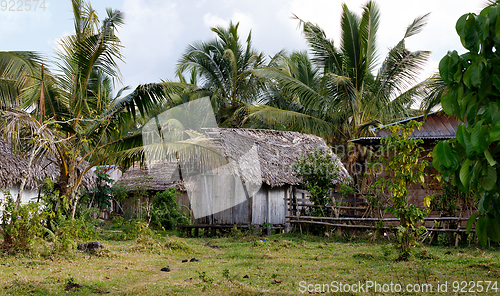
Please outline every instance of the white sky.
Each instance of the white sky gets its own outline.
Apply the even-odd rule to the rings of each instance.
[[[105,7],[121,9],[125,14],[125,25],[120,28],[119,35],[125,48],[123,52],[127,63],[120,66],[123,76],[123,84],[134,88],[137,84],[175,79],[174,72],[176,62],[189,44],[201,40],[209,40],[215,37],[209,28],[215,25],[226,25],[231,20],[240,23],[240,35],[243,41],[251,28],[254,48],[270,56],[283,49],[290,51],[308,49],[298,27],[298,21],[291,18],[294,13],[304,20],[319,24],[326,32],[328,37],[340,45],[339,31],[341,8],[341,3],[346,2],[350,9],[360,13],[360,8],[366,1],[352,0],[190,0],[92,0],[92,5],[103,19],[105,15]],[[440,59],[450,50],[464,51],[455,29],[456,20],[464,13],[473,12],[477,13],[485,6],[486,0],[378,0],[381,18],[378,43],[380,58],[379,63],[383,60],[388,48],[393,47],[401,38],[408,24],[419,15],[431,12],[428,24],[421,33],[408,39],[406,45],[411,50],[431,50],[432,55],[422,79],[436,71]],[[71,0],[45,0],[46,9],[34,11],[0,11],[0,42],[2,51],[19,50],[35,50],[50,58],[54,58],[54,49],[59,38],[73,31]]]

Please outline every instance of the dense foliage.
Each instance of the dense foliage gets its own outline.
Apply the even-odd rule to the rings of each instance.
[[[500,241],[500,200],[499,196],[500,182],[500,145],[498,145],[500,138],[500,60],[499,43],[500,29],[500,6],[497,2],[482,10],[479,14],[469,13],[460,17],[456,23],[456,29],[461,41],[467,52],[459,55],[456,50],[450,52],[440,61],[439,70],[442,79],[448,84],[445,93],[441,99],[443,110],[449,115],[454,115],[462,122],[458,127],[456,139],[439,142],[433,151],[434,165],[445,177],[454,176],[451,180],[464,192],[473,194],[478,202],[478,214],[472,215],[468,224],[468,230],[476,222],[475,231],[481,244],[486,245],[488,238],[493,241]]]
[[[157,193],[152,202],[151,207],[151,226],[154,227],[167,230],[175,229],[177,225],[187,225],[191,223],[188,215],[184,214],[182,207],[177,203],[175,198],[180,195],[179,191],[175,187],[170,189],[162,192]]]
[[[114,194],[114,190],[112,186],[111,186],[115,181],[109,177],[109,175],[103,172],[96,172],[97,179],[95,187],[90,190],[87,195],[89,199],[88,204],[89,202],[89,207],[95,206],[100,209],[104,209],[110,205],[110,201]]]
[[[0,200],[1,226],[0,231],[4,240],[1,246],[3,249],[19,251],[28,251],[32,249],[32,245],[36,238],[42,236],[44,232],[44,228],[42,222],[44,215],[39,213],[39,204],[34,202],[30,202],[26,204],[17,205],[14,199],[8,191],[3,191],[4,198]]]
[[[326,152],[321,149],[317,149],[301,155],[292,166],[294,175],[301,179],[305,188],[311,195],[311,200],[315,205],[326,206],[334,205],[331,197],[330,196],[331,190],[336,187],[337,182],[339,175],[339,170],[338,163],[331,153]],[[328,216],[331,211],[330,208],[322,207],[314,208],[310,214],[314,216]]]

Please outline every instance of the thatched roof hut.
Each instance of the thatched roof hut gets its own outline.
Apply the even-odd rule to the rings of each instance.
[[[113,188],[118,188],[129,191],[143,190],[152,191],[161,191],[176,187],[184,190],[180,180],[178,168],[178,164],[174,162],[168,163],[156,166],[151,166],[150,170],[147,166],[141,166],[137,164],[127,169],[120,178],[120,179],[113,184]]]
[[[327,150],[331,152],[323,139],[317,136],[295,132],[258,129],[245,129],[223,128],[206,130],[209,137],[217,138],[223,146],[223,151],[230,162],[238,166],[238,173],[244,181],[256,184],[264,183],[272,187],[278,187],[285,184],[297,185],[302,182],[292,174],[292,165],[301,154],[317,149]],[[183,190],[184,183],[180,181],[178,164],[173,162],[168,164],[151,165],[151,168],[137,164],[126,170],[114,186],[128,190],[137,190],[135,189],[159,191],[175,187]],[[339,170],[339,176],[337,183],[346,181],[350,176],[337,156],[332,153],[333,159],[337,162]],[[244,156],[252,147],[256,147],[257,158],[244,160]],[[259,162],[259,172],[252,171],[255,167],[255,161]]]
[[[206,171],[196,166],[200,159],[181,160],[179,164],[175,162],[150,164],[150,169],[137,165],[128,169],[113,186],[131,190],[162,191],[176,186],[183,192],[181,203],[190,209],[197,224],[225,224],[232,225],[236,223],[260,225],[266,223],[285,225],[287,210],[287,202],[294,186],[302,182],[292,174],[292,164],[303,154],[318,148],[328,151],[332,156],[339,170],[339,176],[336,183],[346,182],[349,177],[348,173],[337,156],[333,154],[321,137],[294,132],[254,129],[205,129],[205,133],[218,150],[223,153],[229,164],[215,169]]]
[[[11,188],[21,183],[22,177],[22,173],[26,168],[28,164],[28,159],[18,154],[13,154],[10,145],[0,140],[0,188],[5,189]],[[42,180],[48,177],[55,181],[59,176],[59,168],[56,162],[48,158],[44,158],[42,161],[34,162],[31,169],[30,175],[25,188],[29,190],[36,189],[39,187],[37,180]],[[96,181],[96,177],[94,173],[89,170],[82,180],[82,185],[87,188],[93,187]],[[85,169],[89,163],[84,162]]]

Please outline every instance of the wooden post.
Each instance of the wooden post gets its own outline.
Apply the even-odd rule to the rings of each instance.
[[[459,239],[461,236],[460,232],[458,231],[460,228],[461,221],[462,217],[462,213],[461,211],[460,216],[457,223],[457,229],[455,241],[455,245],[456,249],[458,247]]]
[[[270,188],[268,185],[266,192],[266,201],[267,207],[266,205],[267,210],[266,221],[268,223],[267,230],[266,229],[268,236],[270,233],[270,227],[271,219],[270,202],[270,198],[269,194]]]

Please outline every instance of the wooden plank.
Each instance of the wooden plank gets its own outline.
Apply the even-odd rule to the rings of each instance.
[[[269,223],[276,224],[281,224],[285,223],[285,213],[286,205],[284,200],[286,193],[286,187],[282,186],[281,187],[269,188],[269,206],[270,212],[269,219]]]
[[[345,221],[398,221],[400,220],[397,218],[367,218],[345,217],[338,217],[340,218],[332,217],[326,217],[306,216],[299,216],[300,219],[326,220]],[[463,218],[455,217],[424,217],[425,222],[426,221],[454,221],[463,220]],[[286,218],[297,218],[297,216],[286,216]]]
[[[352,210],[363,211],[367,209],[367,207],[356,207],[340,206],[334,207],[336,206],[324,206],[311,204],[295,203],[289,203],[289,204],[298,206],[317,207],[324,207],[341,209],[346,210]]]
[[[265,223],[270,223],[270,214],[271,216],[270,201],[269,192],[271,188],[269,185],[266,189],[266,214]]]
[[[254,194],[252,201],[252,217],[251,224],[260,225],[261,225],[266,222],[265,221],[267,211],[266,206],[267,185],[263,184],[261,188]]]
[[[235,179],[236,183],[234,187],[234,192],[235,196],[243,196],[245,197],[243,202],[240,202],[234,206],[233,213],[234,217],[233,218],[233,223],[241,223],[246,224],[250,222],[249,217],[249,200],[247,191],[245,186],[240,179]],[[235,203],[241,200],[240,198],[235,198]]]
[[[384,227],[380,227],[373,225],[355,225],[341,224],[337,224],[325,222],[311,221],[294,220],[290,220],[286,222],[289,223],[303,223],[323,225],[327,226],[351,228],[356,228],[375,229],[373,228],[382,229],[389,229],[389,227],[383,226]]]
[[[380,227],[376,225],[357,225],[341,224],[337,224],[325,222],[314,221],[292,220],[288,220],[287,223],[298,223],[315,224],[336,227],[347,228],[351,228],[378,229],[383,229],[387,230],[391,229],[390,227],[386,226]],[[426,229],[430,232],[466,232],[466,229],[434,229],[428,228]],[[394,226],[391,230],[395,230]],[[475,230],[470,230],[473,231]]]
[[[399,219],[397,218],[382,218],[384,219],[376,218],[365,218],[337,217],[339,218],[333,217],[325,217],[305,216],[299,216],[299,220],[305,219],[316,220],[337,221],[373,221],[377,222],[382,221],[399,221]],[[286,216],[286,218],[294,219],[298,219],[297,218],[296,216]]]

